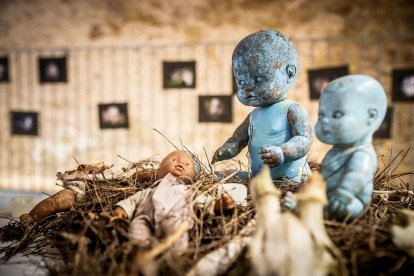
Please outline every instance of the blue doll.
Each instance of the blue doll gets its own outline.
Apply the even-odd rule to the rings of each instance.
[[[372,136],[385,117],[387,102],[384,90],[378,81],[366,75],[350,75],[333,80],[323,91],[320,100],[318,120],[315,127],[315,132],[318,139],[324,143],[333,145],[322,161],[322,174],[327,184],[328,201],[327,212],[328,218],[343,220],[347,218],[352,220],[362,213],[370,202],[373,190],[373,176],[377,167],[377,157],[372,145]]]
[[[221,147],[217,149],[212,159],[212,163],[232,158],[239,154],[242,149],[248,145],[252,175],[257,175],[265,163],[271,167],[271,175],[273,179],[288,178],[294,181],[299,182],[311,174],[306,160],[306,156],[310,148],[312,140],[312,123],[306,110],[296,102],[287,99],[287,94],[296,79],[299,68],[298,56],[295,48],[289,39],[279,32],[271,30],[263,30],[252,34],[241,40],[234,50],[232,59],[234,76],[238,86],[237,95],[240,102],[245,105],[256,107],[238,127],[230,138]]]

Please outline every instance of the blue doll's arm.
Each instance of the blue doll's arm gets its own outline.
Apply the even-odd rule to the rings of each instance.
[[[234,132],[232,136],[219,148],[215,152],[211,163],[213,164],[218,161],[227,160],[232,158],[236,156],[248,145],[249,138],[248,129],[249,129],[250,113],[241,124],[237,128]]]
[[[327,210],[330,217],[342,220],[347,217],[353,219],[362,213],[371,200],[373,188],[372,179],[374,170],[376,166],[376,162],[372,162],[372,158],[365,151],[359,151],[354,154],[347,164],[346,171],[336,189],[333,189],[328,195],[328,203]]]
[[[310,117],[305,108],[295,102],[289,108],[287,114],[293,137],[287,142],[278,147],[277,146],[263,147],[260,152],[265,164],[268,164],[272,167],[278,166],[286,162],[290,162],[301,158],[309,152],[312,141],[313,129]]]

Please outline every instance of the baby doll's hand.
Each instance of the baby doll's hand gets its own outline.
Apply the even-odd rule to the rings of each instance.
[[[213,156],[211,164],[213,164],[218,161],[226,160],[230,159],[234,157],[239,153],[238,151],[238,147],[236,142],[226,142],[224,145],[217,149]]]
[[[112,213],[112,216],[117,217],[119,217],[127,219],[128,217],[126,213],[122,207],[117,206]]]
[[[268,164],[271,167],[276,167],[284,163],[284,156],[283,152],[281,148],[276,146],[273,146],[269,147],[262,147],[260,151],[259,152],[261,155],[261,160],[262,158],[264,164]]]
[[[224,193],[220,199],[215,202],[214,210],[219,213],[222,207],[223,210],[227,210],[234,209],[235,202],[234,201],[231,196],[227,195],[229,194]]]

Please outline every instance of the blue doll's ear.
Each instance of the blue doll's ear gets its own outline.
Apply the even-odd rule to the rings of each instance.
[[[375,108],[369,108],[368,111],[368,115],[369,115],[367,124],[370,125],[371,125],[375,122],[378,117],[378,110]]]
[[[288,77],[288,81],[289,83],[292,82],[295,78],[297,71],[297,69],[295,65],[290,64],[286,66],[286,72]]]

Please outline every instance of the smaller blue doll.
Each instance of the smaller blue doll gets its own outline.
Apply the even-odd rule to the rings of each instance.
[[[289,100],[287,94],[297,77],[299,66],[299,60],[295,47],[287,37],[279,32],[271,30],[262,30],[246,37],[237,44],[232,57],[233,73],[238,86],[237,97],[242,104],[255,108],[238,127],[233,134],[221,147],[217,149],[212,159],[212,163],[233,158],[245,147],[249,147],[250,164],[253,177],[259,172],[265,163],[271,167],[271,175],[273,179],[287,178],[293,181],[300,182],[305,179],[311,174],[306,158],[312,141],[312,124],[306,109],[296,102]]]
[[[364,75],[350,75],[333,80],[323,91],[320,100],[318,121],[315,126],[315,133],[318,139],[324,143],[334,145],[323,159],[321,172],[327,184],[328,201],[327,212],[328,218],[340,220],[349,219],[354,219],[363,212],[371,200],[373,189],[373,176],[377,167],[377,158],[372,143],[372,136],[385,117],[387,102],[386,95],[380,83],[371,77]]]

